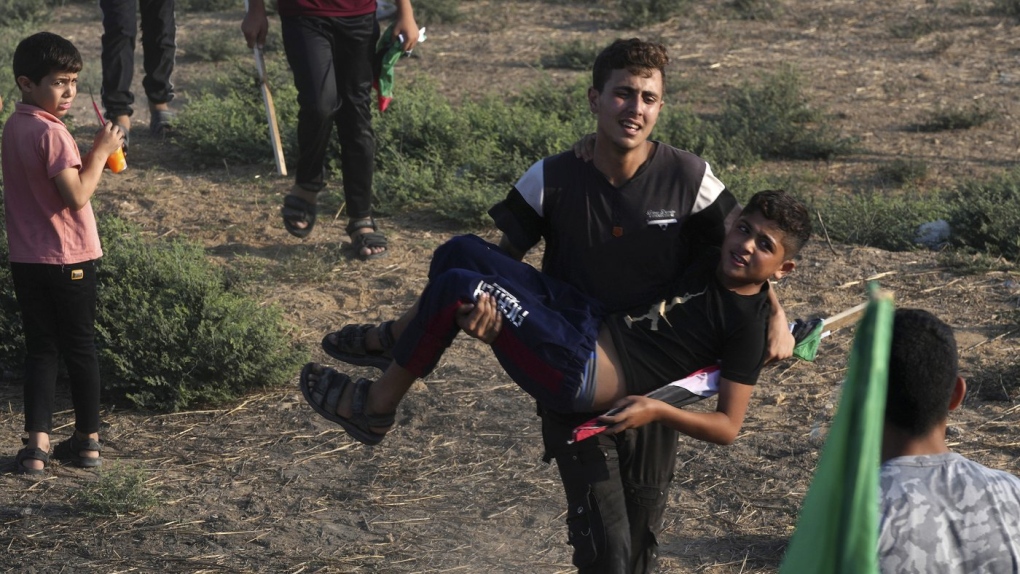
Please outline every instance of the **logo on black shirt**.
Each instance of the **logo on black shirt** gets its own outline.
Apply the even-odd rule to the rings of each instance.
[[[676,212],[675,210],[663,209],[651,210],[646,211],[646,222],[648,226],[657,225],[664,231],[669,225],[677,223]]]

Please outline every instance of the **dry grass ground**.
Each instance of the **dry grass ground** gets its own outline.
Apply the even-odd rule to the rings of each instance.
[[[81,491],[97,474],[56,464],[41,481],[8,474],[0,476],[0,568],[14,572],[571,572],[556,468],[543,464],[534,406],[506,377],[481,345],[464,340],[402,404],[396,428],[381,446],[365,448],[308,409],[292,382],[214,410],[161,414],[107,409],[104,413],[105,473],[140,468],[159,504],[142,512],[96,517],[82,512]],[[674,74],[690,87],[689,99],[707,108],[713,91],[792,61],[804,72],[812,101],[827,106],[841,132],[861,139],[862,153],[829,163],[771,165],[813,183],[822,193],[850,192],[868,184],[880,163],[908,157],[927,161],[932,185],[1016,166],[1020,150],[1017,90],[1020,85],[1020,42],[1016,22],[989,14],[987,3],[973,2],[972,10],[920,2],[781,2],[775,20],[737,20],[723,1],[700,3],[690,15],[634,32],[611,29],[612,14],[583,3],[462,1],[463,23],[429,25],[429,39],[400,74],[428,74],[454,98],[471,97],[487,88],[512,89],[543,74],[535,65],[552,43],[578,39],[602,42],[620,34],[659,37],[675,56]],[[382,220],[394,250],[390,258],[372,263],[350,261],[338,249],[344,221],[323,213],[310,239],[297,241],[282,231],[277,210],[288,182],[272,177],[270,166],[221,166],[199,169],[182,163],[172,146],[137,133],[133,138],[128,173],[105,177],[95,208],[134,220],[156,236],[182,235],[203,243],[212,257],[250,272],[256,297],[283,306],[300,339],[323,361],[317,344],[325,332],[342,324],[388,318],[411,302],[422,287],[430,251],[457,230],[420,214],[402,214]],[[682,439],[662,542],[662,571],[685,573],[776,572],[837,403],[853,329],[826,340],[816,363],[790,362],[766,369],[739,440],[727,448]],[[1015,274],[999,272],[957,276],[929,252],[893,253],[817,241],[808,248],[796,273],[778,288],[791,317],[831,315],[863,300],[863,281],[879,274],[900,305],[932,309],[956,328],[972,393],[953,421],[953,448],[990,466],[1019,473],[1016,310],[1020,295]],[[976,101],[996,112],[995,120],[978,129],[930,134],[909,129],[927,110]],[[100,26],[97,7],[76,3],[58,12],[49,28],[74,39],[91,63],[98,64]],[[12,462],[22,424],[20,387],[10,381],[0,386],[0,451]],[[236,34],[241,13],[180,16],[182,54],[200,30]],[[216,65],[181,60],[176,77],[185,106],[192,80]],[[912,38],[897,37],[892,27],[919,17],[938,18],[935,30]],[[81,118],[90,113],[86,97],[74,108]],[[62,410],[56,419],[66,425],[71,412]],[[60,408],[69,409],[69,398],[61,391]]]

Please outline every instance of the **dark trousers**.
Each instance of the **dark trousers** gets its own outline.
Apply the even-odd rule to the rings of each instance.
[[[280,17],[284,47],[298,93],[299,112],[297,129],[299,156],[296,172],[296,184],[308,191],[320,191],[324,186],[325,161],[334,123],[338,133],[342,174],[347,213],[354,219],[372,216],[372,183],[375,159],[375,137],[371,123],[372,58],[379,33],[375,13],[347,18],[303,17]]]
[[[97,294],[94,261],[69,265],[11,263],[15,292],[21,313],[26,345],[24,393],[26,432],[51,432],[52,416],[59,357],[63,356],[67,368],[75,414],[75,429],[84,434],[99,432],[100,388],[99,365],[94,341]]]
[[[137,16],[140,11],[141,21],[144,77],[142,85],[150,104],[168,103],[174,97],[171,79],[176,53],[176,27],[174,13],[174,0],[100,0],[99,4],[103,13],[102,58],[102,100],[108,118],[124,115],[131,115],[134,96],[131,90],[134,68],[134,55],[138,25]]]
[[[394,362],[420,378],[432,371],[445,351],[460,331],[456,321],[456,311],[462,304],[474,301],[480,291],[492,295],[503,318],[501,331],[491,347],[504,370],[521,388],[544,403],[567,411],[591,409],[594,385],[591,379],[597,337],[602,318],[597,303],[567,284],[543,274],[533,267],[514,259],[497,247],[473,235],[464,235],[453,238],[435,250],[429,272],[429,281],[420,298],[416,315],[407,326],[393,349]]]
[[[542,414],[543,428],[547,457],[555,458],[567,499],[568,542],[574,547],[573,562],[580,574],[646,574],[654,571],[657,562],[658,538],[661,532],[668,491],[676,465],[676,448],[679,432],[657,423],[615,435],[602,434],[571,445],[565,443],[572,429],[590,415],[564,415],[546,410]]]

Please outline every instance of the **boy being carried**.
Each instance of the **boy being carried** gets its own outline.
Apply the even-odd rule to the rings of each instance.
[[[794,269],[793,258],[811,234],[807,208],[783,191],[762,191],[753,197],[726,236],[720,250],[709,250],[691,266],[670,300],[659,302],[645,315],[604,314],[596,302],[572,288],[506,255],[498,248],[470,235],[456,238],[435,250],[427,285],[415,307],[381,330],[394,341],[393,361],[378,380],[358,379],[310,362],[302,371],[300,385],[305,398],[320,415],[343,426],[352,437],[366,444],[378,444],[393,424],[395,409],[415,379],[428,375],[461,329],[484,333],[502,367],[520,387],[549,407],[564,412],[588,412],[623,407],[619,413],[604,418],[613,433],[659,421],[692,437],[720,444],[731,444],[741,427],[751,392],[763,361],[768,317],[768,278],[780,278]],[[710,413],[690,413],[640,395],[719,361],[721,373],[717,411]]]

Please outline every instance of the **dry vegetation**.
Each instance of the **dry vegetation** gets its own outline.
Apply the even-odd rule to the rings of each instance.
[[[0,565],[10,571],[153,572],[510,572],[563,573],[572,571],[556,470],[542,463],[538,423],[532,403],[507,379],[481,345],[464,340],[402,404],[396,428],[380,446],[366,449],[307,408],[292,382],[218,409],[168,414],[104,410],[105,474],[140,468],[159,504],[139,511],[93,517],[82,510],[82,487],[96,479],[96,474],[57,464],[41,481],[8,474],[0,476]],[[724,2],[701,3],[690,16],[637,31],[613,31],[611,14],[585,3],[462,1],[463,22],[429,25],[429,40],[400,73],[429,75],[453,98],[471,97],[489,88],[511,89],[542,74],[535,65],[553,42],[581,38],[601,42],[617,34],[661,37],[676,59],[674,74],[699,106],[707,106],[712,91],[791,61],[804,72],[812,101],[827,106],[842,132],[860,138],[863,152],[837,162],[769,165],[831,193],[870,187],[876,165],[902,157],[927,161],[931,186],[1016,165],[1020,149],[1017,91],[1020,84],[1020,41],[1015,20],[988,14],[987,5],[975,1],[972,11],[921,2],[780,2],[775,20],[737,20]],[[382,221],[394,251],[390,258],[366,265],[340,256],[343,221],[322,213],[314,235],[302,242],[288,236],[279,223],[278,204],[289,183],[271,176],[271,167],[222,165],[199,170],[183,164],[170,144],[153,141],[138,129],[125,175],[105,177],[96,208],[137,222],[156,236],[185,236],[204,243],[213,258],[251,274],[256,297],[283,306],[301,341],[316,351],[321,335],[343,323],[386,319],[409,303],[422,286],[430,250],[457,230],[418,213],[399,214]],[[836,404],[852,329],[824,341],[817,363],[788,363],[767,369],[755,394],[743,434],[732,447],[717,447],[683,439],[662,541],[663,572],[776,572]],[[1018,279],[1007,270],[956,276],[934,252],[893,253],[817,241],[807,248],[797,272],[780,286],[780,296],[793,318],[834,314],[863,300],[863,281],[878,274],[902,305],[932,309],[956,328],[972,393],[952,424],[953,448],[990,466],[1020,473],[1017,336]],[[928,133],[909,129],[926,111],[975,100],[996,112],[994,120],[974,130]],[[97,7],[76,3],[59,11],[49,28],[74,39],[91,65],[98,65],[100,27]],[[22,424],[19,382],[1,385],[0,450],[12,462]],[[200,30],[235,34],[241,11],[180,16],[182,55]],[[186,105],[192,81],[216,65],[186,60],[179,65],[180,105]],[[939,26],[916,37],[902,38],[891,26],[936,13]],[[80,97],[75,111],[84,118],[90,104]],[[64,425],[72,416],[66,409],[55,417]],[[61,390],[59,405],[69,409],[69,397]],[[474,231],[493,239],[491,228]]]

